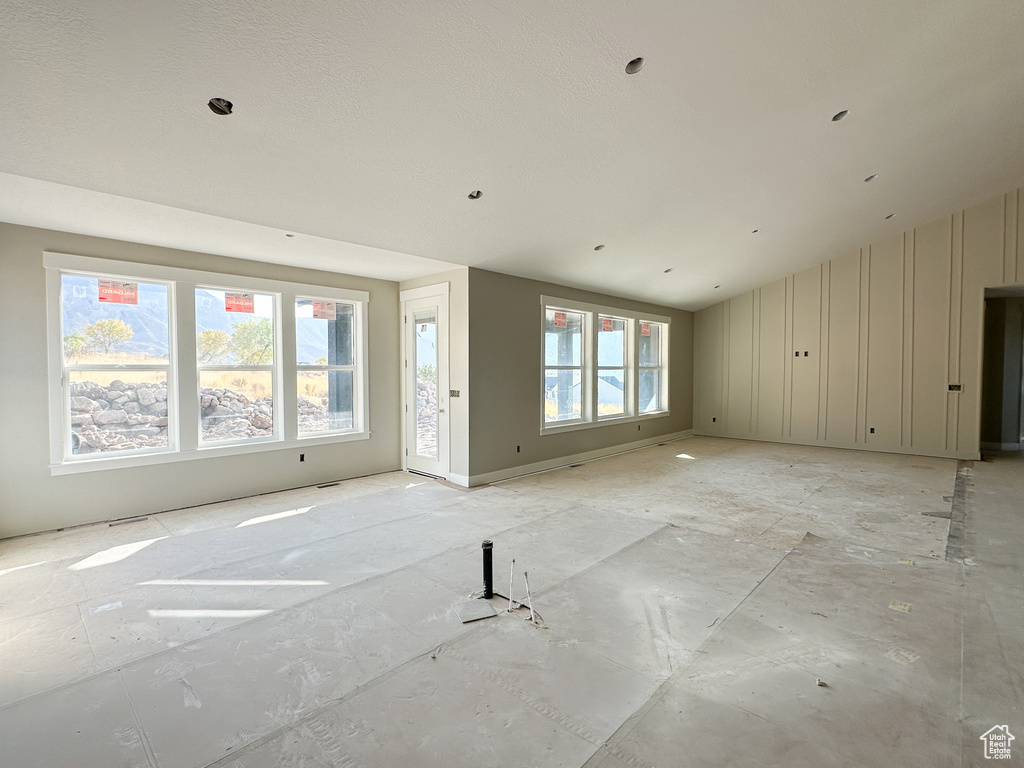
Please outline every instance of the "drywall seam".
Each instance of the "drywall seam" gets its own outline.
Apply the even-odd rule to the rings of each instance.
[[[556,458],[548,460],[471,476],[466,487],[473,487],[567,466],[573,464],[623,453],[642,448],[692,437],[697,433],[692,429],[653,437],[637,441]],[[453,476],[451,481],[461,486],[468,479],[464,476]]]

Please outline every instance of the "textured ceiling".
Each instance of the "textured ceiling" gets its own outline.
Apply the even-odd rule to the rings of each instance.
[[[1004,1],[780,0],[772,3],[572,0],[292,0],[160,0],[0,0],[0,220],[395,279],[468,265],[695,309],[1024,183],[1024,2]],[[234,101],[234,115],[218,118],[205,105],[214,96]],[[647,63],[637,75],[626,75],[624,65],[638,55]]]

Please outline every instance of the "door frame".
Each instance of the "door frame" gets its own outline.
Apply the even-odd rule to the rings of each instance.
[[[443,282],[400,292],[401,374],[401,448],[402,470],[409,471],[409,444],[410,420],[414,418],[414,412],[410,412],[410,393],[415,385],[415,371],[409,366],[410,354],[409,343],[412,330],[409,321],[408,303],[424,299],[437,298],[439,307],[443,307],[443,315],[439,312],[438,327],[438,338],[443,340],[443,345],[439,344],[437,369],[438,405],[445,418],[438,418],[438,458],[444,453],[444,472],[433,475],[449,481],[451,472],[450,410],[448,400],[450,357],[449,351],[450,337],[449,325],[450,321],[450,283]],[[445,433],[442,441],[442,425]],[[410,471],[422,473],[422,469]],[[444,319],[442,327],[441,315]]]

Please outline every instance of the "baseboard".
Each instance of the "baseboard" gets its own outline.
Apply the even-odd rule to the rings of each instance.
[[[564,456],[530,464],[517,466],[468,477],[457,475],[450,476],[450,482],[471,487],[498,482],[520,476],[567,466],[659,444],[688,438],[694,434],[692,429],[651,437],[632,442],[586,452]]]
[[[745,434],[733,434],[696,431],[694,435],[726,439],[773,443],[845,450],[850,450],[951,459],[960,460],[981,460],[980,452],[966,450],[962,451],[934,452],[924,451],[920,448],[871,445],[860,443],[832,443],[803,441],[785,438]]]
[[[982,442],[980,447],[984,450],[1007,451],[1018,451],[1022,450],[1021,443],[1017,442],[1001,443]]]
[[[456,485],[463,487],[472,487],[470,484],[470,476],[451,473],[448,478],[448,481]]]

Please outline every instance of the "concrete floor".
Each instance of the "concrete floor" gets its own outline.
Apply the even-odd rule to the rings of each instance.
[[[945,559],[956,461],[702,438],[693,438],[467,492],[401,472],[153,516],[139,523],[94,526],[0,542],[0,763],[6,767],[381,766],[563,766],[595,768],[658,766],[963,766],[987,764],[980,736],[994,725],[1008,725],[1023,741],[1010,762],[1024,760],[1024,564],[1019,527],[1024,460],[1001,457],[963,470],[960,496],[966,559]],[[516,613],[462,625],[450,607],[480,588],[480,541],[494,539],[496,591],[507,595],[509,559],[516,557],[518,598],[525,568],[544,629]]]

